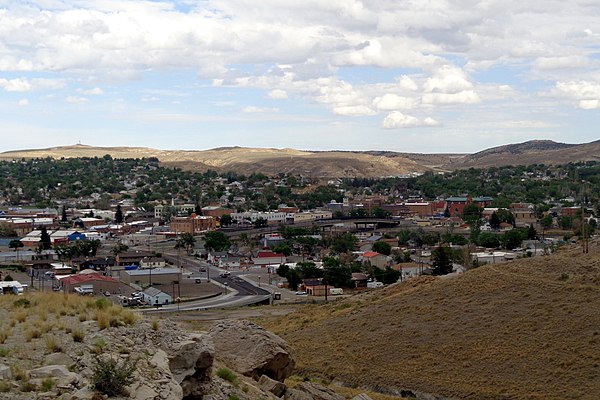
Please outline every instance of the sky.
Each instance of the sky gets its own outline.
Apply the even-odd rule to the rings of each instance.
[[[82,144],[97,146],[137,146],[164,149],[200,150],[228,146],[291,148],[307,150],[380,150],[427,153],[458,153],[473,152],[500,145],[542,138],[571,144],[600,140],[600,1],[596,0],[438,0],[218,0],[188,1],[44,0],[0,1],[0,151]]]

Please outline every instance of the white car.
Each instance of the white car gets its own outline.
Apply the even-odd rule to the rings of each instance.
[[[305,291],[299,291],[295,292],[295,295],[307,295],[309,294]]]

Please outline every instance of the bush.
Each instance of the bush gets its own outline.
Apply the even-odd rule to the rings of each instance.
[[[46,378],[42,381],[41,386],[43,392],[47,392],[51,390],[54,386],[55,383],[53,379],[49,377],[47,378]]]
[[[28,308],[31,306],[31,302],[27,299],[25,298],[21,298],[13,302],[13,304],[15,307],[19,307]]]
[[[93,370],[92,383],[94,389],[108,396],[115,396],[127,394],[126,393],[124,388],[133,382],[133,373],[136,367],[126,362],[120,363],[116,360],[112,358],[105,358],[97,357]]]
[[[217,370],[217,376],[231,383],[232,383],[236,382],[237,378],[237,377],[234,372],[227,368],[224,367]]]

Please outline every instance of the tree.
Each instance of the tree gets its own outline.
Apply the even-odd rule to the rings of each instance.
[[[24,247],[23,243],[20,240],[16,239],[15,240],[11,240],[8,247],[15,250],[16,251],[18,251],[18,249]]]
[[[325,257],[323,260],[323,265],[324,269],[323,271],[326,284],[337,287],[352,287],[352,279],[351,281],[352,273],[351,268],[347,266],[341,264],[337,258],[329,257]]]
[[[227,251],[231,246],[231,242],[229,238],[223,232],[217,231],[212,231],[206,233],[204,237],[205,244],[205,248],[210,251],[214,251],[218,252],[223,251]]]
[[[120,205],[117,205],[115,213],[115,223],[118,224],[122,224],[124,220],[123,213]]]
[[[537,237],[537,231],[531,224],[527,230],[527,239],[531,240],[535,240]]]
[[[256,219],[253,224],[255,228],[263,228],[268,226],[268,221],[265,219],[261,217],[260,217]]]
[[[291,256],[292,252],[292,251],[291,247],[287,244],[280,244],[274,247],[273,248],[273,252],[283,254],[287,257]]]
[[[338,253],[345,253],[354,250],[355,247],[358,240],[354,235],[348,232],[346,232],[338,236],[333,239],[331,245],[332,250]]]
[[[500,227],[501,222],[496,212],[493,212],[490,218],[489,223],[491,228],[495,230],[499,229]]]
[[[373,270],[373,275],[376,280],[385,284],[392,284],[397,282],[400,277],[400,272],[395,270],[388,266],[383,269],[376,267]]]
[[[40,239],[40,246],[42,250],[46,250],[51,249],[52,245],[51,244],[51,240],[50,235],[49,235],[45,226],[42,226],[40,230],[41,230]]]
[[[498,235],[490,232],[482,232],[478,235],[478,239],[476,243],[481,246],[488,248],[495,248],[500,246],[500,241]]]
[[[463,211],[463,215],[462,216],[463,220],[469,224],[469,225],[473,225],[477,223],[481,218],[482,211],[480,207],[476,204],[474,203],[469,203],[471,204],[466,205]]]
[[[185,232],[187,233],[182,233],[178,238],[175,245],[175,249],[177,249],[181,248],[185,249],[188,256],[191,252],[196,242],[196,240],[193,235],[194,234],[189,233]]]
[[[551,215],[544,215],[540,220],[540,224],[544,230],[552,227],[553,223],[553,219]]]
[[[231,216],[232,215],[227,214],[220,216],[220,224],[223,228],[225,226],[229,226],[232,224],[233,220]]]
[[[317,267],[315,263],[311,262],[299,262],[301,263],[297,263],[297,267],[303,278],[321,278],[323,275],[323,270]]]
[[[521,246],[522,241],[527,238],[527,230],[520,229],[513,229],[507,232],[501,237],[501,241],[506,249],[512,250],[513,249]]]
[[[282,264],[277,268],[276,272],[279,276],[284,277],[286,277],[290,269],[290,266],[286,264]]]
[[[451,248],[444,246],[439,246],[432,251],[432,258],[433,264],[432,275],[443,275],[451,273],[453,268],[451,260],[452,255],[451,252]]]
[[[61,222],[66,222],[68,221],[66,209],[65,205],[62,206],[61,217]]]
[[[120,242],[118,242],[111,250],[112,252],[115,256],[121,253],[125,252],[130,248],[127,245]]]
[[[389,243],[380,241],[378,241],[373,244],[372,249],[374,251],[381,254],[388,256],[391,254],[392,247]]]

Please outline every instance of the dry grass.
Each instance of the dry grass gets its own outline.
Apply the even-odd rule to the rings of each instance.
[[[524,398],[565,399],[569,398],[592,399],[600,398],[600,285],[600,251],[596,242],[588,255],[582,258],[577,249],[567,249],[556,255],[479,268],[454,279],[420,278],[370,294],[358,295],[343,302],[308,306],[288,316],[273,320],[264,319],[259,322],[288,341],[296,349],[299,373],[328,380],[335,379],[353,387],[387,388],[392,390],[409,389],[451,397],[471,399]]]

